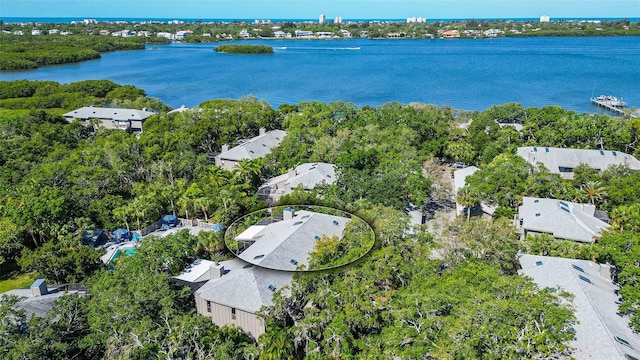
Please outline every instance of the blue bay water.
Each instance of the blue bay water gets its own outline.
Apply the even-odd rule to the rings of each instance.
[[[326,102],[341,100],[357,104],[377,106],[392,101],[403,103],[418,102],[451,106],[459,109],[482,110],[493,105],[514,102],[537,107],[556,105],[579,112],[599,112],[588,101],[592,95],[611,94],[622,98],[632,106],[640,107],[640,37],[546,37],[542,38],[517,38],[434,40],[265,40],[245,41],[240,43],[266,44],[274,47],[274,55],[238,55],[217,53],[212,50],[217,44],[174,44],[149,46],[145,50],[105,53],[101,59],[80,63],[39,68],[35,70],[0,73],[0,80],[26,79],[35,80],[51,80],[65,83],[89,79],[108,79],[121,84],[131,84],[146,90],[148,95],[159,98],[172,106],[194,106],[206,100],[222,98],[236,99],[249,95],[265,100],[275,107],[283,103],[317,100]]]

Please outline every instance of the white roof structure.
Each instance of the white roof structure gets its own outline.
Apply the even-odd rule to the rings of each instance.
[[[552,173],[570,173],[580,164],[585,164],[592,168],[602,171],[613,165],[625,165],[634,170],[640,170],[640,162],[631,155],[621,152],[605,150],[595,150],[573,149],[542,147],[521,147],[517,149],[517,155],[534,165],[541,162]]]
[[[300,265],[309,266],[309,255],[314,249],[315,243],[324,236],[342,238],[344,229],[351,219],[343,217],[302,210],[295,213],[292,219],[274,222],[253,233],[252,239],[253,243],[238,255],[242,259],[250,263],[271,269],[290,271],[295,271]],[[239,234],[238,240],[247,238],[246,234]]]
[[[215,157],[226,160],[238,161],[244,159],[255,159],[264,157],[270,153],[271,149],[277,147],[282,140],[287,134],[287,132],[280,130],[272,130],[256,137],[252,138],[237,146],[219,154]]]
[[[219,263],[224,267],[224,275],[217,279],[211,279],[196,291],[196,296],[199,296],[208,301],[249,312],[254,314],[263,306],[269,306],[273,304],[272,296],[275,291],[289,285],[294,277],[292,272],[277,271],[254,266],[243,261],[237,258]]]
[[[551,234],[556,238],[590,243],[595,241],[595,238],[600,236],[602,231],[610,227],[608,224],[594,217],[595,210],[595,206],[586,204],[581,204],[554,199],[523,197],[523,203],[518,210],[518,215],[520,226],[524,229],[525,233],[530,232],[547,233]]]
[[[480,169],[474,166],[468,166],[468,167],[454,171],[454,196],[457,196],[458,191],[465,186],[466,182],[466,178],[471,175],[480,170]],[[488,204],[482,201],[480,204],[482,211],[492,216],[498,206]],[[461,205],[456,201],[456,211],[458,215],[464,213],[465,206]]]
[[[209,260],[203,259],[197,259],[186,268],[177,276],[173,277],[176,279],[191,283],[196,283],[204,281],[208,281],[210,278],[210,266],[214,264],[214,262]]]
[[[145,120],[156,113],[145,110],[115,108],[91,107],[84,107],[64,114],[63,116],[69,120],[74,119],[86,120],[93,119],[124,121],[131,120]]]
[[[629,317],[618,314],[619,295],[615,294],[619,287],[611,282],[608,266],[595,263],[591,261],[530,255],[519,255],[519,261],[522,268],[518,273],[532,278],[535,283],[541,288],[557,288],[575,295],[571,302],[574,307],[577,322],[573,327],[575,331],[575,339],[569,344],[573,349],[572,356],[578,360],[587,359],[627,359],[640,358],[640,336],[632,331],[629,325]]]

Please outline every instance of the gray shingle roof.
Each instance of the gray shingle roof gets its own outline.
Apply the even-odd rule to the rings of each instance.
[[[68,119],[79,119],[83,120],[94,119],[123,120],[144,120],[156,114],[150,111],[133,109],[115,108],[91,107],[83,107],[64,114],[63,116]]]
[[[274,186],[281,183],[289,185],[292,190],[302,183],[303,188],[309,190],[323,183],[328,184],[332,184],[336,182],[335,169],[335,165],[326,163],[318,162],[320,163],[304,163],[294,168],[292,176],[288,173],[270,179],[261,186],[261,188]]]
[[[556,238],[572,240],[582,242],[593,242],[595,237],[599,237],[602,231],[610,227],[608,224],[585,212],[582,204],[552,199],[524,197],[523,203],[518,210],[518,215],[522,228],[527,231],[550,233]]]
[[[560,173],[560,167],[572,169],[583,163],[593,168],[601,170],[605,170],[612,165],[626,165],[633,170],[640,170],[640,162],[631,155],[621,152],[605,150],[594,150],[574,149],[542,147],[519,147],[516,154],[532,164],[542,163],[552,173]]]
[[[629,318],[618,314],[618,307],[619,297],[615,292],[618,288],[608,277],[606,268],[591,261],[530,255],[520,255],[519,260],[521,267],[520,274],[530,277],[541,288],[559,288],[574,295],[572,303],[575,308],[577,323],[573,326],[575,331],[575,339],[569,344],[575,348],[572,356],[579,360],[584,359],[625,359],[626,354],[640,359],[640,336],[632,331],[629,325]],[[627,341],[629,346],[617,341],[616,337]]]
[[[299,210],[292,219],[272,223],[266,226],[252,237],[257,240],[238,256],[243,260],[267,268],[280,270],[295,271],[297,267],[303,265],[308,266],[309,254],[313,251],[316,241],[324,236],[330,237],[335,236],[341,238],[347,223],[352,221],[348,218],[303,210]]]
[[[312,189],[316,186],[322,183],[329,184],[335,183],[335,165],[326,163],[304,163],[295,168],[296,175],[288,179],[286,182],[292,189],[301,184],[306,189]]]
[[[237,258],[219,263],[224,266],[225,273],[221,278],[210,280],[196,292],[196,296],[199,294],[203,299],[245,311],[255,313],[263,306],[268,306],[274,304],[272,299],[274,292],[269,287],[271,284],[277,290],[289,285],[293,277],[293,273],[266,269],[254,266],[247,266],[250,265],[240,259]]]
[[[215,157],[220,159],[238,161],[244,159],[254,159],[261,158],[269,154],[272,148],[277,147],[282,140],[287,134],[284,130],[272,130],[256,137],[250,139],[245,142],[244,143],[219,154]]]

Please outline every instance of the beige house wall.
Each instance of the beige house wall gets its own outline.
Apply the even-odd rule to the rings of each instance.
[[[196,294],[196,309],[199,314],[211,318],[213,323],[219,326],[230,325],[234,325],[240,327],[243,331],[247,332],[257,339],[260,335],[264,333],[266,329],[263,323],[256,314],[236,309],[235,312],[235,320],[232,315],[232,307],[211,302],[211,312],[208,311],[207,305],[207,301]]]
[[[235,160],[223,159],[218,156],[216,157],[215,158],[215,162],[216,166],[218,166],[226,170],[231,171],[232,171],[237,163]]]

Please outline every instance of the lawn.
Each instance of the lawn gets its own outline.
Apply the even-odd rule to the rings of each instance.
[[[26,273],[28,274],[23,274],[16,276],[14,276],[8,279],[0,280],[0,293],[2,293],[10,290],[17,289],[29,286],[34,282],[34,273]]]

